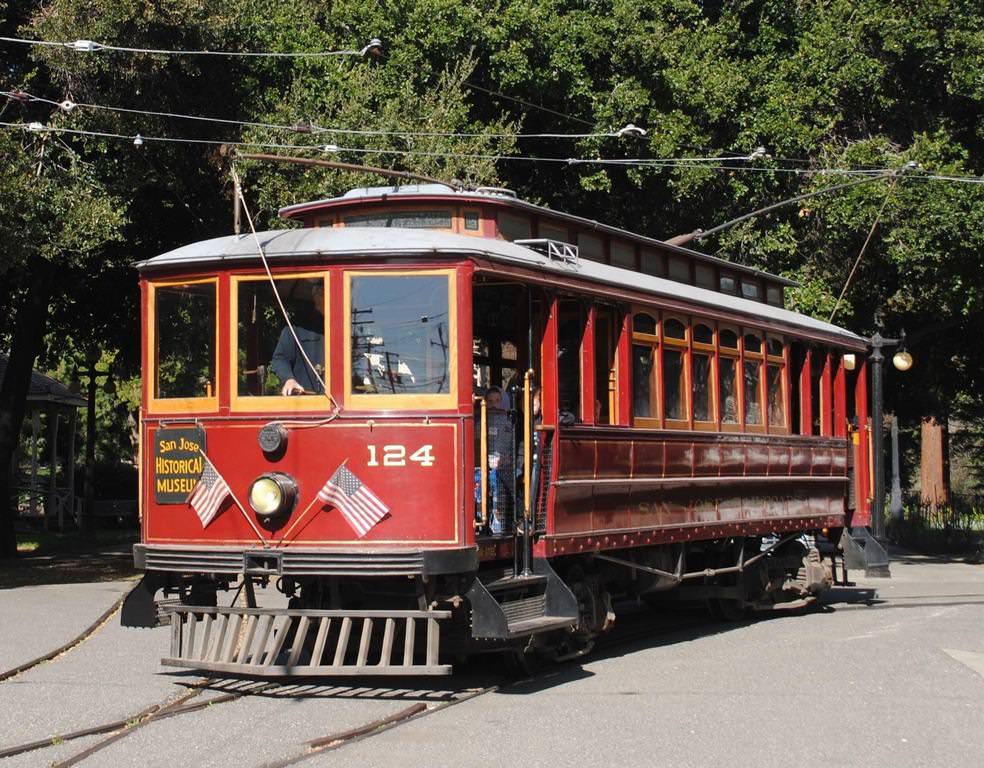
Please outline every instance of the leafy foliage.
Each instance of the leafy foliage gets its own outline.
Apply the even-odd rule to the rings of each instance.
[[[969,0],[917,0],[901,8],[889,0],[735,0],[708,4],[689,0],[390,0],[386,3],[242,0],[221,3],[186,0],[51,0],[9,3],[1,13],[27,36],[56,40],[89,39],[134,46],[196,49],[310,51],[360,47],[372,36],[384,39],[382,59],[228,59],[36,49],[11,64],[0,80],[50,98],[290,125],[304,121],[334,129],[476,134],[456,137],[301,133],[82,109],[63,114],[41,105],[8,105],[4,119],[37,119],[74,128],[156,136],[340,146],[323,156],[514,188],[525,198],[662,237],[712,226],[774,201],[849,180],[824,168],[919,168],[890,187],[882,181],[823,195],[745,222],[700,244],[717,255],[793,277],[802,283],[791,298],[796,309],[827,318],[880,207],[886,207],[837,315],[838,323],[869,334],[879,309],[890,332],[907,329],[917,367],[903,378],[889,372],[889,406],[910,421],[927,414],[945,415],[957,399],[981,390],[984,347],[966,342],[984,333],[984,186],[927,179],[926,174],[961,175],[984,172],[984,9]],[[109,339],[120,352],[117,364],[132,373],[137,366],[134,278],[122,265],[186,242],[229,232],[231,214],[228,160],[215,145],[146,143],[142,149],[101,138],[64,138],[84,163],[60,148],[67,171],[42,183],[68,185],[44,209],[32,210],[31,168],[39,147],[4,133],[4,184],[23,191],[0,199],[0,214],[8,244],[46,241],[47,254],[70,253],[101,241],[103,260],[62,298],[68,320],[84,318],[85,332],[67,322],[62,327],[73,336]],[[274,215],[279,206],[379,181],[370,175],[242,163],[248,197],[265,226],[284,226]],[[771,156],[754,161],[626,167],[493,160],[508,155],[627,158],[744,156],[761,144]],[[512,139],[500,133],[613,131],[630,122],[648,129],[645,138]],[[24,267],[27,249],[10,246],[1,269],[9,275]],[[61,236],[37,234],[57,214]],[[107,244],[112,228],[122,228],[125,246]],[[79,207],[82,198],[104,212]],[[13,300],[4,287],[0,304]]]

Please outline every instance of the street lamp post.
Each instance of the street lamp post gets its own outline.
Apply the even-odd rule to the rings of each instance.
[[[906,371],[912,366],[912,356],[904,349],[905,337],[904,330],[898,339],[883,337],[879,330],[868,340],[871,346],[872,410],[872,448],[874,467],[874,481],[871,523],[872,534],[877,540],[885,537],[884,502],[885,493],[883,399],[884,395],[883,372],[884,355],[882,350],[887,347],[901,347],[893,357],[893,365],[900,371]]]

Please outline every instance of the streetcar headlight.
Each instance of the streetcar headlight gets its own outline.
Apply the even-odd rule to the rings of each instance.
[[[291,476],[277,472],[262,475],[254,480],[249,490],[249,503],[258,516],[267,518],[280,515],[291,510],[296,499],[297,491],[296,484]]]

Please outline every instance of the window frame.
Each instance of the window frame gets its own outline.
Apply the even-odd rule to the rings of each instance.
[[[306,279],[322,277],[324,293],[324,324],[325,360],[324,371],[325,395],[290,396],[276,395],[247,396],[238,394],[239,375],[238,358],[239,341],[238,328],[239,283],[246,282],[270,281],[266,274],[230,274],[229,279],[230,328],[229,335],[230,407],[232,411],[245,412],[261,412],[271,410],[280,410],[302,412],[332,410],[330,371],[330,358],[331,340],[329,331],[330,325],[330,271],[326,269],[273,273],[274,280]]]
[[[146,398],[149,413],[170,414],[201,411],[217,411],[219,407],[219,398],[222,376],[220,365],[220,318],[223,305],[219,275],[185,279],[147,280],[147,344],[144,370],[149,372],[146,383]],[[213,284],[215,291],[213,371],[214,369],[214,386],[212,396],[194,397],[158,398],[155,393],[158,374],[159,348],[159,338],[157,332],[157,289],[164,287],[207,284]]]
[[[425,231],[446,232],[452,233],[456,231],[457,210],[453,207],[412,205],[375,208],[362,208],[353,210],[346,213],[339,213],[336,220],[336,226],[343,228],[361,228],[361,224],[349,224],[347,219],[358,217],[390,217],[404,214],[425,213],[447,213],[450,222],[448,227],[413,227],[412,229]],[[394,227],[366,227],[374,229],[390,229]]]
[[[688,317],[671,313],[661,312],[659,327],[661,352],[659,360],[659,368],[661,403],[660,412],[665,429],[686,430],[691,429],[692,419],[692,387],[691,354],[690,345],[692,333]],[[664,361],[662,354],[668,350],[679,350],[683,356],[682,364],[683,378],[681,393],[684,398],[683,407],[684,419],[672,419],[667,415],[665,396],[666,390]],[[668,320],[676,320],[684,325],[684,339],[665,336],[665,325]]]
[[[453,268],[440,269],[344,269],[341,274],[343,298],[342,332],[343,340],[343,407],[356,411],[401,410],[405,411],[426,410],[458,410],[458,323],[457,270]],[[366,277],[409,277],[414,276],[444,276],[448,282],[448,342],[449,392],[441,394],[360,394],[352,392],[351,326],[351,294],[353,278]]]
[[[766,334],[758,329],[742,327],[739,339],[741,350],[741,359],[740,382],[742,393],[742,402],[741,421],[744,432],[767,434],[767,425],[765,387],[765,382]],[[745,365],[749,362],[757,363],[758,369],[758,382],[756,396],[760,414],[760,424],[748,424],[746,419],[748,394],[745,390]],[[746,349],[745,336],[750,335],[760,340],[759,352],[753,352]]]
[[[694,371],[693,362],[695,353],[709,357],[710,363],[708,370],[708,386],[710,394],[710,420],[697,421],[694,403],[690,403],[690,415],[693,429],[703,431],[717,431],[719,420],[717,377],[717,334],[716,323],[701,317],[693,317],[689,326],[689,334],[691,341],[690,370],[691,385],[690,394],[693,401]],[[697,342],[694,338],[694,330],[697,325],[702,325],[711,330],[711,343]]]
[[[717,389],[715,396],[718,406],[718,424],[721,432],[741,432],[744,428],[744,409],[743,364],[741,350],[743,342],[743,336],[742,329],[737,326],[719,324],[715,330],[715,344],[717,351],[716,359]],[[723,423],[723,409],[720,401],[721,375],[720,360],[723,356],[734,361],[737,373],[734,390],[736,415],[737,421],[733,423]],[[734,332],[736,336],[736,347],[725,347],[721,345],[721,333],[726,330]]]
[[[632,404],[632,425],[643,428],[658,429],[662,427],[662,382],[660,373],[661,361],[661,348],[660,339],[661,323],[660,312],[649,308],[636,306],[631,309],[632,323],[631,346],[639,345],[648,347],[653,357],[653,362],[650,378],[650,416],[636,416],[635,411],[635,395],[633,378],[633,390],[631,394]],[[635,330],[635,318],[642,313],[655,321],[654,334],[650,334]]]
[[[766,379],[765,384],[765,420],[769,434],[784,435],[791,435],[791,413],[788,372],[789,356],[789,345],[783,336],[776,334],[766,334],[764,350],[766,355],[765,366]],[[768,368],[771,365],[780,367],[780,376],[779,389],[783,399],[782,408],[785,424],[781,426],[773,424],[769,414]],[[782,355],[772,355],[769,350],[769,342],[775,340],[782,346]]]

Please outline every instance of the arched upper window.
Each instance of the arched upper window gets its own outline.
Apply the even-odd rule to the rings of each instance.
[[[686,340],[686,325],[681,321],[675,318],[668,318],[664,320],[664,338],[671,339]]]
[[[638,333],[650,335],[656,335],[657,323],[655,317],[645,313],[635,313],[633,320],[633,329],[634,333]]]
[[[744,350],[746,354],[762,354],[762,338],[753,333],[744,333]]]

